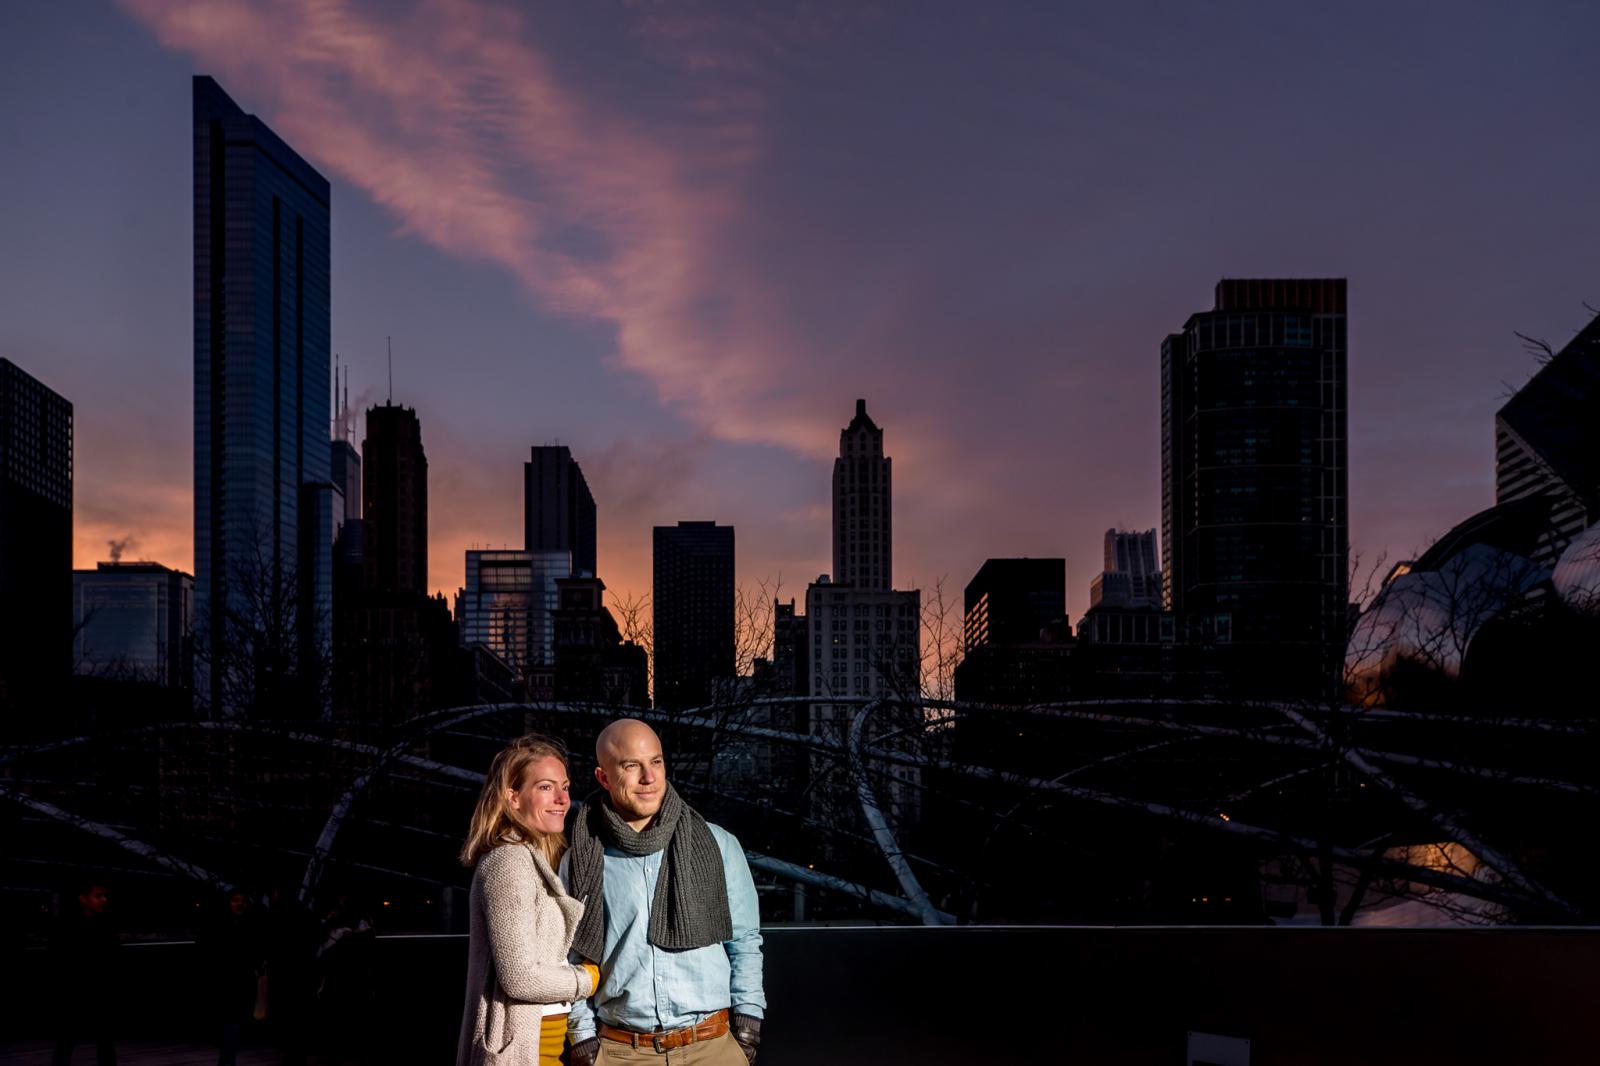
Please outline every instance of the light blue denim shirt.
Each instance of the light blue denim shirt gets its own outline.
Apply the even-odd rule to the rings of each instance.
[[[762,1018],[765,1007],[758,903],[755,886],[739,841],[717,825],[709,825],[723,858],[733,937],[720,944],[680,951],[658,948],[648,941],[649,915],[664,852],[634,857],[607,846],[604,852],[604,886],[605,924],[601,982],[592,1000],[574,1002],[568,1021],[569,1038],[575,1043],[596,1035],[596,1015],[607,1024],[637,1031],[669,1030],[692,1025],[716,1011],[731,1007],[735,1012]],[[564,858],[559,871],[564,883],[570,885],[568,863]]]

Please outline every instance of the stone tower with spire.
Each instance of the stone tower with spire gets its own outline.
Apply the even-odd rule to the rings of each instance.
[[[883,430],[867,415],[865,399],[857,399],[854,419],[841,431],[839,456],[835,461],[833,473],[833,581],[861,589],[888,590],[892,585],[891,492],[891,460],[885,456]]]

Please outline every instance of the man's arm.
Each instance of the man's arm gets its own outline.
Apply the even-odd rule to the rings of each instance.
[[[761,1027],[766,1005],[763,976],[762,940],[757,893],[744,851],[736,839],[729,834],[721,841],[733,937],[724,943],[730,962],[730,1026],[733,1035],[750,1062],[754,1064],[761,1037]]]
[[[569,1062],[576,1066],[591,1066],[597,1057],[600,1043],[591,999],[581,998],[572,1002],[568,1019],[567,1030],[569,1045]],[[576,953],[572,953],[569,960],[576,963],[583,961]],[[597,995],[599,990],[597,985],[595,989]]]
[[[575,1045],[590,1038],[597,1036],[597,1026],[591,1000],[587,998],[581,998],[573,1001],[568,1018],[568,1029],[569,1041]],[[571,890],[569,853],[563,855],[558,868],[558,875],[567,891]],[[569,961],[577,965],[585,960],[574,952],[569,954]],[[600,990],[597,984],[592,992],[597,996]]]
[[[758,899],[753,879],[741,846],[730,836],[724,856],[725,871],[733,937],[723,944],[731,960],[730,1001],[733,1012],[763,1018],[766,1005],[763,978],[763,962]]]
[[[597,1034],[597,1025],[590,998],[573,1000],[568,1018],[568,1032],[571,1042],[575,1044]]]

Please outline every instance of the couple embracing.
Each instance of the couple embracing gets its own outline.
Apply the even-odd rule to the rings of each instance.
[[[609,725],[597,737],[595,777],[600,787],[582,804],[567,841],[564,831],[571,802],[566,752],[547,738],[528,736],[513,742],[491,762],[460,858],[475,869],[470,894],[470,952],[458,1066],[554,1066],[568,1041],[570,1066],[748,1066],[755,1062],[765,1004],[758,908],[754,884],[738,840],[691,809],[667,781],[660,739],[646,723],[624,718]]]

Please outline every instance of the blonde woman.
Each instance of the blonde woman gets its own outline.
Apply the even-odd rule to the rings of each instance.
[[[464,865],[475,867],[470,894],[470,940],[465,1009],[458,1047],[458,1066],[555,1066],[561,1053],[571,1001],[591,996],[598,982],[598,971],[592,964],[570,965],[566,961],[584,906],[566,894],[555,871],[566,846],[563,823],[570,806],[570,783],[563,749],[547,738],[529,735],[515,740],[492,759],[460,857]]]

